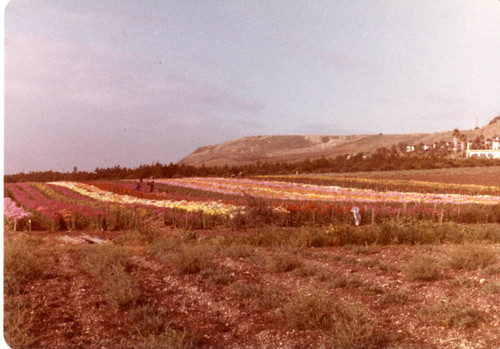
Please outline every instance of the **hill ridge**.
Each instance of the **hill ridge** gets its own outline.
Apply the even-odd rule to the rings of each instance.
[[[326,157],[363,152],[363,153],[372,152],[381,147],[391,147],[399,143],[414,144],[422,143],[427,144],[443,141],[453,141],[452,130],[443,132],[425,133],[391,134],[334,135],[263,135],[247,136],[237,139],[232,139],[222,143],[200,147],[181,160],[179,164],[202,166],[246,165],[258,162],[287,162]],[[468,139],[473,139],[478,136],[489,138],[500,134],[500,116],[491,120],[489,124],[477,129],[461,131]]]

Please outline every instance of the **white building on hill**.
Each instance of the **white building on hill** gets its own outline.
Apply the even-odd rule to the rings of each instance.
[[[469,158],[491,158],[500,159],[500,137],[496,137],[495,139],[491,140],[491,148],[487,149],[470,149],[470,146],[472,142],[467,142],[467,148],[466,157]]]

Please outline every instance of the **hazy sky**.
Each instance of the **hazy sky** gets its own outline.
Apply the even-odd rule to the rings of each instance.
[[[44,170],[87,170],[118,165],[133,167],[158,161],[162,163],[176,162],[200,146],[223,142],[245,136],[269,134],[338,134],[430,132],[474,128],[477,117],[480,127],[500,113],[500,0],[400,0],[382,1],[372,0],[236,1],[140,0],[12,0],[5,9],[5,98],[4,107],[5,173]]]

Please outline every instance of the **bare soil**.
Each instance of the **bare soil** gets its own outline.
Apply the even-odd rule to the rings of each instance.
[[[379,331],[387,337],[382,347],[447,348],[500,348],[500,296],[491,286],[500,283],[500,275],[483,270],[455,270],[442,265],[440,278],[435,281],[410,281],[405,275],[404,268],[410,258],[417,254],[429,255],[442,262],[452,246],[436,246],[387,246],[316,248],[256,247],[254,255],[247,257],[228,257],[221,253],[214,253],[213,262],[230,273],[231,280],[224,284],[214,283],[196,274],[181,275],[168,263],[140,247],[131,250],[131,275],[138,280],[142,292],[164,310],[175,329],[189,332],[196,340],[196,346],[203,348],[317,348],[330,343],[329,334],[320,330],[298,330],[290,326],[283,314],[281,301],[299,294],[313,294],[320,292],[333,298],[361,302]],[[44,278],[31,281],[21,294],[4,296],[5,304],[16,301],[30,304],[36,348],[113,348],[134,347],[138,340],[134,336],[137,325],[130,316],[130,309],[116,309],[107,304],[93,277],[79,267],[79,245],[60,238],[66,234],[76,238],[83,233],[109,240],[113,240],[131,232],[67,232],[57,233],[35,232],[30,235],[40,237],[50,246],[61,247],[63,252],[50,257],[51,270]],[[478,311],[483,320],[470,326],[450,326],[427,314],[425,310],[443,301],[467,305]],[[292,253],[303,262],[303,267],[287,272],[272,272],[266,266],[266,261],[277,253]],[[235,285],[265,289],[276,297],[269,300],[256,297],[243,297]],[[220,236],[243,235],[253,232],[203,231],[198,233],[198,239]],[[14,239],[26,239],[28,234],[5,232],[5,245]],[[182,231],[166,229],[164,234],[174,236],[183,235]],[[403,300],[391,300],[394,294],[404,295]],[[500,244],[489,244],[496,252],[500,252]],[[498,257],[494,266],[499,267],[500,261]]]

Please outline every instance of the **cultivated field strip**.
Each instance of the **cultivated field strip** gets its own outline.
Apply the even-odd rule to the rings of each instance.
[[[267,199],[342,202],[370,202],[409,203],[414,202],[430,204],[476,204],[495,205],[500,203],[500,196],[484,195],[468,195],[386,191],[378,191],[367,189],[349,188],[327,185],[318,185],[290,182],[220,178],[184,178],[176,179],[158,180],[162,183],[227,194],[240,195],[249,195]]]

